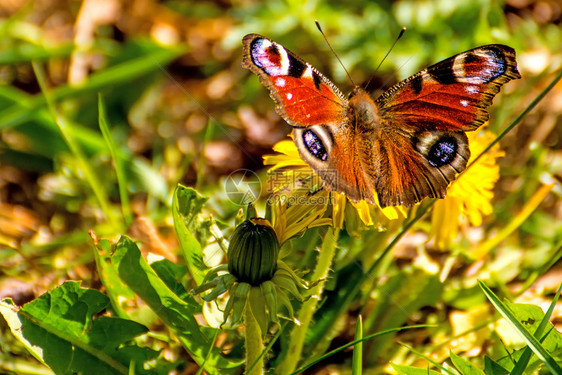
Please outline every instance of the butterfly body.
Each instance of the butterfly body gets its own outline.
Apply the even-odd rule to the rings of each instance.
[[[353,201],[379,202],[380,206],[399,205],[411,206],[427,197],[444,198],[449,183],[466,168],[470,153],[465,132],[475,130],[489,118],[485,109],[499,91],[500,86],[512,79],[520,78],[516,65],[514,49],[503,45],[491,45],[479,47],[452,57],[423,70],[390,88],[374,101],[362,87],[356,87],[346,99],[339,89],[313,67],[279,44],[257,34],[250,34],[243,38],[244,54],[242,65],[257,74],[277,104],[276,110],[294,129],[294,140],[301,156],[324,181],[326,188],[344,193]]]

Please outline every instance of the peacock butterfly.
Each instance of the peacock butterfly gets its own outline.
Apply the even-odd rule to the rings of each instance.
[[[502,85],[513,79],[520,78],[513,48],[497,44],[482,46],[456,55],[429,67],[391,87],[374,101],[362,87],[356,86],[347,99],[335,85],[308,63],[276,42],[257,34],[248,34],[243,39],[243,57],[242,66],[256,73],[276,103],[276,110],[294,129],[294,140],[301,156],[322,179],[327,189],[344,193],[353,201],[363,200],[375,203],[375,193],[381,207],[401,205],[410,206],[427,197],[444,198],[448,184],[465,169],[470,155],[466,132],[475,130],[488,120],[487,108]]]

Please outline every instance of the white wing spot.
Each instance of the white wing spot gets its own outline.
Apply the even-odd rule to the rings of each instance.
[[[275,82],[276,86],[279,87],[284,87],[286,83],[285,79],[281,78],[277,78]]]
[[[286,98],[289,100],[291,100],[293,96],[293,94],[291,93],[287,93]]]
[[[479,91],[477,86],[468,86],[467,85],[466,90],[469,94],[477,94]]]
[[[468,101],[466,100],[461,100],[460,103],[463,107],[467,107],[468,105]]]
[[[306,118],[310,118],[310,114],[306,114]]]

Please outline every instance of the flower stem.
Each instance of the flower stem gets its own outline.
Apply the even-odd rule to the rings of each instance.
[[[290,340],[288,352],[280,365],[278,373],[283,374],[291,374],[295,369],[301,356],[305,338],[307,332],[317,305],[320,300],[324,285],[326,281],[335,252],[337,242],[339,235],[339,229],[330,228],[326,234],[319,254],[318,261],[314,272],[312,276],[312,280],[321,280],[316,286],[311,289],[311,297],[303,303],[297,318],[301,325],[295,325],[290,335]]]
[[[246,359],[246,375],[259,375],[263,374],[263,356],[260,355],[264,349],[262,338],[262,333],[259,325],[252,311],[250,303],[247,303],[245,309],[245,337]]]

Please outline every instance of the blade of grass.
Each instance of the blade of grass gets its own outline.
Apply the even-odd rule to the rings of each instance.
[[[354,346],[353,353],[352,375],[361,375],[362,373],[363,346],[362,343],[363,335],[363,331],[362,316],[358,315],[356,326],[355,337],[355,341],[360,341]]]
[[[562,369],[540,343],[518,320],[507,306],[499,300],[499,299],[480,279],[478,282],[481,288],[488,299],[496,309],[517,332],[521,335],[523,339],[535,354],[549,369],[554,374],[562,374]]]
[[[319,357],[304,365],[298,369],[291,373],[291,375],[299,374],[318,363],[325,359],[346,349],[359,343],[364,342],[383,335],[399,332],[403,330],[412,329],[426,328],[431,327],[436,327],[433,325],[413,325],[415,326],[402,327],[390,329],[369,335],[364,337],[359,340],[355,340],[339,347]]]
[[[71,137],[68,129],[73,125],[65,119],[56,109],[52,96],[47,86],[45,75],[41,66],[36,62],[32,62],[33,69],[37,78],[39,85],[47,103],[51,113],[57,124],[60,132],[73,155],[76,157],[84,175],[90,186],[100,206],[106,217],[112,224],[116,225],[113,215],[110,208],[106,193],[98,178],[90,166],[87,159],[78,145]]]
[[[109,87],[115,87],[120,84],[135,80],[140,76],[159,69],[160,64],[164,64],[170,61],[184,52],[184,48],[173,48],[159,50],[154,52],[105,69],[91,75],[87,81],[81,86],[60,86],[51,90],[49,99],[54,103],[62,99],[87,93],[96,92]],[[22,123],[33,119],[39,109],[47,104],[46,99],[43,95],[35,95],[25,106],[15,105],[10,107],[0,112],[0,129],[16,126]]]
[[[205,365],[206,363],[212,355],[212,348],[216,346],[216,342],[219,334],[222,330],[216,329],[212,340],[208,350],[205,358],[201,364],[200,367],[197,372],[196,375],[202,375],[205,370]]]
[[[406,348],[411,352],[420,357],[425,359],[425,360],[441,370],[443,372],[445,372],[451,375],[456,375],[455,373],[441,365],[441,364],[432,359],[431,358],[416,350],[412,347],[402,342],[398,342],[400,345]]]
[[[22,46],[23,48],[12,49],[0,52],[0,65],[5,65],[21,63],[25,63],[31,60],[39,61],[56,58],[68,57],[74,49],[74,44],[68,43],[58,46],[52,47],[36,46],[38,45],[29,44]]]
[[[534,334],[534,338],[540,339],[540,338],[548,324],[553,311],[557,303],[561,293],[562,289],[562,283],[553,300],[544,316],[536,330]],[[519,359],[516,363],[513,369],[510,374],[513,375],[522,375],[528,364],[532,354],[531,348],[528,345]]]
[[[101,94],[98,94],[98,101],[99,126],[110,152],[114,162],[121,203],[123,217],[127,226],[132,223],[132,215],[129,198],[127,190],[127,180],[123,164],[123,160],[120,156],[116,145],[111,135],[106,115],[105,108]]]
[[[546,196],[555,185],[553,184],[542,186],[525,205],[521,211],[517,214],[513,220],[496,235],[486,241],[475,249],[471,251],[471,255],[476,259],[480,259],[487,254],[515,230],[522,225],[525,220],[531,215]]]
[[[21,107],[26,109],[22,118],[22,122],[33,120],[36,125],[53,131],[58,133],[58,126],[46,108],[42,108],[37,111],[33,111],[33,102],[37,97],[30,95],[25,92],[11,86],[4,86],[0,85],[0,98],[4,99],[11,102],[12,106]],[[85,151],[97,152],[105,147],[102,137],[96,132],[87,127],[76,124],[72,128],[68,129],[70,137],[78,141]],[[0,124],[1,129],[4,124]]]

